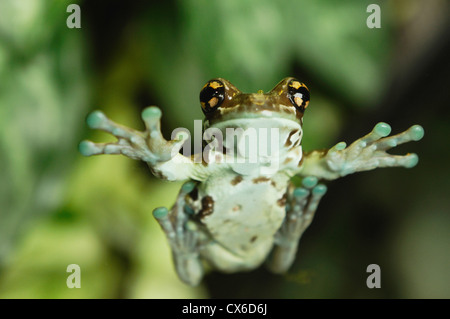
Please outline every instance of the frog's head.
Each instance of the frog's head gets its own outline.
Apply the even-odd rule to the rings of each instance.
[[[207,120],[211,126],[221,122],[232,120],[244,120],[252,118],[280,118],[290,120],[302,124],[302,118],[305,110],[309,104],[310,96],[309,91],[305,84],[292,77],[288,77],[279,82],[270,92],[265,93],[261,90],[256,93],[243,93],[227,80],[220,78],[212,79],[205,84],[200,93],[200,100],[202,108]]]
[[[259,129],[257,128],[278,129],[279,138],[278,149],[287,150],[301,144],[303,115],[309,103],[310,97],[309,91],[305,84],[292,77],[288,77],[279,82],[270,92],[265,93],[261,90],[256,93],[243,93],[228,81],[221,78],[212,79],[205,84],[200,93],[201,106],[206,118],[205,123],[205,128],[213,128],[221,130],[226,140],[226,128],[239,128],[245,131],[250,128]]]

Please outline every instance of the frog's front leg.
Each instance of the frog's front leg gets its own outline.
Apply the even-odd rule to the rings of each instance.
[[[303,233],[312,221],[316,210],[321,199],[327,190],[326,186],[322,184],[317,184],[317,178],[312,176],[302,179],[303,187],[295,188],[289,186],[287,195],[286,208],[286,215],[282,225],[275,236],[273,249],[267,261],[267,266],[273,273],[282,273],[287,271],[294,261],[300,239]]]
[[[79,148],[80,152],[86,156],[105,154],[122,154],[133,159],[138,159],[147,162],[155,175],[164,179],[173,180],[184,180],[189,178],[193,175],[194,165],[190,158],[182,156],[179,152],[187,137],[187,135],[180,133],[175,140],[166,141],[161,133],[160,128],[161,110],[156,107],[148,107],[142,113],[142,118],[145,124],[146,128],[145,132],[138,131],[116,123],[108,118],[100,111],[95,111],[88,116],[87,123],[91,128],[105,131],[115,136],[119,141],[112,143],[94,143],[90,141],[84,141],[80,143]]]
[[[391,131],[391,127],[387,124],[382,122],[377,124],[371,132],[365,136],[357,140],[348,147],[344,141],[337,144],[328,151],[315,151],[305,154],[303,163],[300,169],[299,174],[303,176],[314,176],[325,179],[332,180],[356,172],[370,170],[380,167],[391,167],[402,166],[408,168],[414,167],[418,161],[418,156],[415,154],[408,154],[403,156],[388,154],[386,151],[398,145],[411,141],[419,141],[424,135],[424,131],[422,127],[418,125],[414,125],[407,130],[399,134],[387,137]]]
[[[164,207],[157,208],[153,211],[153,215],[159,223],[166,236],[172,251],[172,255],[176,270],[180,279],[187,284],[194,286],[200,282],[203,276],[203,267],[200,258],[200,250],[202,238],[200,238],[201,233],[199,232],[195,223],[189,220],[189,216],[193,209],[188,207],[185,199],[187,194],[191,192],[195,187],[195,183],[191,181],[183,185],[179,194],[176,202],[171,211]]]

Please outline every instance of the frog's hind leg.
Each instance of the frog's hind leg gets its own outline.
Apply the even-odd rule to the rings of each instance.
[[[164,207],[156,208],[152,213],[160,225],[166,235],[172,251],[172,255],[176,270],[180,279],[187,284],[194,286],[200,282],[203,276],[203,267],[200,260],[198,231],[194,222],[188,220],[189,209],[186,204],[185,199],[186,195],[194,189],[196,183],[190,182],[186,182],[182,187],[176,202],[171,211]]]
[[[280,228],[275,236],[275,243],[272,251],[267,261],[267,266],[273,273],[282,273],[287,271],[292,264],[295,258],[300,238],[304,231],[311,223],[318,205],[321,199],[327,190],[326,186],[322,184],[317,184],[317,178],[313,177],[307,177],[303,179],[303,187],[297,188],[289,187],[286,205],[286,216]]]

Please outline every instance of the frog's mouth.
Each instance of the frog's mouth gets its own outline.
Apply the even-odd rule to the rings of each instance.
[[[205,120],[204,125],[205,129],[211,128],[215,128],[225,132],[227,128],[231,128],[235,129],[240,128],[244,130],[251,128],[259,129],[260,128],[267,128],[265,129],[277,128],[283,130],[301,129],[302,126],[297,119],[291,119],[293,117],[283,116],[277,113],[275,117],[272,112],[268,111],[266,114],[262,113],[257,114],[253,113],[245,114],[239,114],[239,116],[235,116],[227,117],[219,121],[215,121]]]
[[[231,120],[246,119],[281,118],[294,121],[298,123],[302,121],[303,113],[298,111],[291,105],[285,105],[264,100],[265,98],[259,103],[254,100],[244,103],[240,103],[231,107],[221,107],[213,113],[206,115],[207,120],[211,125],[215,125],[217,123]]]

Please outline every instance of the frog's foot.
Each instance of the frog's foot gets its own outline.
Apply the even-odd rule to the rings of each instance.
[[[415,154],[409,154],[402,156],[388,154],[386,151],[398,145],[411,141],[418,141],[423,137],[424,131],[422,127],[418,125],[414,125],[407,130],[399,134],[387,137],[391,133],[391,128],[388,124],[380,122],[373,129],[370,133],[356,141],[346,148],[345,142],[340,142],[330,149],[326,155],[326,162],[330,170],[339,176],[344,176],[356,172],[370,170],[380,167],[389,167],[402,166],[408,168],[414,167],[418,162],[418,156]]]
[[[196,185],[192,182],[188,182],[183,185],[176,203],[170,212],[167,208],[163,207],[157,208],[152,213],[160,225],[167,237],[171,249],[176,270],[181,280],[186,283],[193,286],[197,285],[201,280],[203,276],[203,268],[200,259],[199,233],[196,224],[188,219],[188,216],[192,211],[186,207],[184,198]]]
[[[106,115],[100,111],[95,111],[90,114],[87,119],[87,123],[89,127],[105,131],[115,136],[119,140],[114,143],[94,143],[90,141],[82,141],[79,146],[80,153],[86,156],[105,154],[122,154],[133,159],[139,159],[147,162],[152,165],[158,162],[164,162],[170,160],[181,148],[187,137],[182,131],[178,136],[177,139],[169,141],[165,140],[161,133],[160,128],[161,110],[156,107],[149,107],[142,111],[142,117],[147,129],[143,132],[132,129],[116,123],[106,117]]]
[[[283,223],[275,236],[275,244],[272,252],[268,260],[267,265],[270,270],[275,273],[282,273],[287,271],[292,264],[295,258],[300,238],[304,231],[311,223],[319,203],[321,199],[328,189],[324,184],[318,184],[318,178],[310,176],[303,179],[302,183],[303,187],[292,189],[288,192],[288,198],[286,208],[286,216]]]

